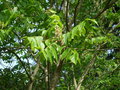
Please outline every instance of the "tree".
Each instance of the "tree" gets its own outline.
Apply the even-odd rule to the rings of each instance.
[[[115,90],[119,89],[120,79],[119,67],[120,67],[119,55],[120,51],[120,40],[119,36],[120,36],[119,30],[120,26],[120,0],[67,0],[21,0],[1,0],[0,3],[0,54],[1,65],[4,66],[4,64],[9,66],[0,69],[0,88],[4,90],[26,90],[27,87],[30,90],[84,90],[88,89],[92,90],[111,89]]]

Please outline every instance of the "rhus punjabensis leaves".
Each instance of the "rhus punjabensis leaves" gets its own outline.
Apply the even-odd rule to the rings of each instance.
[[[43,50],[44,50],[45,46],[43,42],[43,37],[41,36],[36,36],[32,37],[27,37],[28,40],[31,45],[31,49],[34,51],[36,51],[36,48]]]

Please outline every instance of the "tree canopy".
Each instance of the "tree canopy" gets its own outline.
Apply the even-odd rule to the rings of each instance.
[[[119,90],[120,80],[120,26],[120,0],[0,0],[0,89],[3,90],[57,90]]]

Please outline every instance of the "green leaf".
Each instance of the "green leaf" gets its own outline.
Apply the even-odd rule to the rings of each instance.
[[[109,41],[110,40],[106,37],[102,36],[98,37],[96,37],[89,39],[85,39],[85,41],[91,44],[98,44]]]
[[[68,47],[61,55],[61,57],[60,55],[61,60],[65,59],[68,54],[70,51],[70,49]]]
[[[45,46],[43,42],[42,43],[43,37],[39,36],[35,36],[37,37],[34,37],[36,41],[37,45],[38,48],[39,46],[41,50],[44,50]]]
[[[42,36],[46,36],[47,34],[47,30],[43,30],[42,32]]]
[[[11,20],[15,15],[17,11],[17,7],[14,7],[12,11],[12,13],[8,20],[6,22],[4,26],[5,28],[11,21]]]
[[[43,42],[41,40],[40,45],[40,49],[43,50],[44,50],[45,46]],[[38,45],[38,47],[39,47],[39,46]]]
[[[79,31],[78,27],[74,27],[76,28],[72,29],[72,38],[73,40],[75,36],[78,35],[78,29]]]
[[[108,41],[107,37],[105,37],[101,36],[101,37],[92,38],[91,41],[92,39],[92,43],[102,43]]]
[[[75,64],[76,64],[75,54],[73,54],[70,58],[71,62]]]
[[[69,57],[69,58],[72,63],[77,64],[77,60],[80,64],[80,60],[78,52],[76,50],[72,50],[74,51],[70,51],[74,54]]]
[[[60,46],[56,44],[54,44],[56,47],[57,52],[60,54],[61,54],[62,50],[65,46]]]
[[[51,64],[53,63],[52,54],[51,50],[48,48],[46,48],[45,51],[47,54],[47,56]]]
[[[84,21],[82,22],[76,26],[72,29],[72,38],[73,40],[75,36],[85,36],[86,31],[85,28],[86,22]]]
[[[31,49],[34,51],[36,51],[36,49],[39,49],[44,50],[45,46],[43,42],[42,43],[43,37],[41,36],[35,36],[33,37],[27,37],[27,38],[31,45]]]
[[[31,45],[31,49],[34,51],[36,51],[35,47],[37,47],[37,45],[35,39],[32,37],[27,37],[28,40]]]
[[[67,44],[67,38],[68,40],[67,34],[64,34],[63,36],[63,40],[64,44]]]
[[[97,21],[95,19],[91,19],[88,18],[84,20],[90,21],[96,24],[97,25],[98,25]]]
[[[79,31],[79,35],[81,36],[85,36],[86,31],[85,28],[86,22],[84,21],[82,22],[78,25]]]
[[[50,47],[49,45],[49,49],[50,49],[52,54],[56,60],[58,60],[57,53],[54,47],[53,46],[52,44]]]
[[[49,9],[49,13],[50,12],[54,14],[57,12],[53,11],[55,10]]]
[[[70,50],[65,59],[68,60],[72,54],[72,51]]]
[[[71,34],[69,31],[67,34],[67,39],[69,43],[72,39]]]
[[[48,57],[46,52],[45,51],[44,49],[43,51],[41,51],[43,54],[46,60],[48,60]]]
[[[51,45],[50,40],[48,38],[45,42],[45,43],[47,46]]]

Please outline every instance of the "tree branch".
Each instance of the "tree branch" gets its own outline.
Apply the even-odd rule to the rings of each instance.
[[[73,80],[75,89],[77,89],[77,83],[74,72],[73,70]]]
[[[65,8],[66,8],[66,28],[67,30],[65,31],[69,31],[69,24],[68,26],[69,20],[68,21],[69,11],[69,0],[67,0],[65,4],[67,4]]]
[[[58,12],[59,14],[62,9],[63,4],[65,0],[62,0],[59,11]]]
[[[52,8],[54,3],[54,0],[49,0],[50,6],[50,8]]]
[[[107,9],[111,8],[113,4],[117,2],[119,0],[111,0],[113,1],[107,0],[106,3],[105,7],[94,17],[95,19],[101,16]]]
[[[73,18],[69,23],[69,27],[71,27],[74,22],[74,26],[76,26],[76,20],[78,12],[78,11],[81,7],[83,2],[83,0],[78,0],[78,2],[75,7],[74,15]]]
[[[46,88],[48,90],[50,90],[50,63],[51,62],[47,61],[46,62],[45,75]]]
[[[55,90],[56,85],[58,82],[60,75],[61,70],[63,65],[63,60],[59,60],[59,62],[56,68],[56,72],[55,70],[53,77],[51,81],[50,90]]]
[[[35,77],[39,69],[39,59],[35,69],[34,70],[33,75],[32,73],[31,78],[32,80],[30,82],[28,89],[28,90],[32,90],[33,82],[34,84]]]
[[[35,57],[35,55],[31,52],[33,51],[30,51],[32,56],[33,56],[35,62],[38,63],[39,57]],[[40,62],[39,60],[39,66],[45,73],[45,68]]]
[[[26,68],[24,64],[20,58],[15,52],[11,51],[10,52],[12,53],[16,56],[21,63],[23,67],[24,68],[27,75],[31,82],[32,79]]]
[[[83,2],[83,0],[78,0],[78,2],[76,6],[75,5],[74,17],[72,23],[74,22],[74,26],[76,26],[76,20],[78,12],[79,8],[80,9]]]
[[[81,85],[85,77],[88,73],[90,69],[91,69],[94,64],[96,57],[96,55],[99,53],[95,53],[92,58],[90,62],[86,67],[85,70],[82,75],[78,82],[78,85],[76,90],[80,90]],[[97,49],[98,51],[100,49],[100,45]]]

